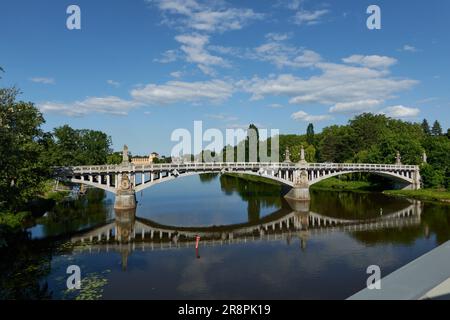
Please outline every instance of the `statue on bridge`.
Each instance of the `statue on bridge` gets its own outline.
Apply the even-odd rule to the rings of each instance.
[[[124,145],[123,152],[123,158],[122,162],[123,164],[127,164],[129,163],[128,146],[126,145]]]
[[[300,158],[299,164],[300,163],[302,165],[306,165],[307,163],[305,156],[305,150],[303,145],[301,145]]]
[[[290,152],[288,147],[286,147],[285,156],[285,161],[283,162],[287,163],[291,163],[290,156]]]
[[[400,152],[398,151],[397,150],[396,157],[396,165],[402,165]]]

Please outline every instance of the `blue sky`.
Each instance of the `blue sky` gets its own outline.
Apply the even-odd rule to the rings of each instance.
[[[0,81],[1,86],[17,85],[23,92],[21,99],[33,101],[45,114],[47,131],[66,123],[76,128],[98,129],[111,134],[116,150],[126,143],[134,154],[147,154],[153,151],[168,154],[175,143],[170,141],[172,130],[179,128],[193,129],[193,121],[202,119],[205,128],[230,128],[247,127],[250,122],[267,129],[279,129],[281,133],[304,133],[309,122],[314,122],[317,131],[328,125],[345,123],[356,114],[366,111],[379,112],[410,121],[420,121],[425,117],[432,121],[439,118],[444,128],[450,127],[450,101],[449,78],[450,37],[449,30],[450,2],[442,0],[426,1],[377,1],[349,0],[345,1],[281,0],[230,1],[172,0],[102,0],[42,1],[6,0],[0,3],[0,64],[6,72]],[[66,25],[66,9],[71,3],[81,7],[81,30],[67,30]],[[366,27],[367,7],[375,3],[381,8],[382,30],[370,30]]]

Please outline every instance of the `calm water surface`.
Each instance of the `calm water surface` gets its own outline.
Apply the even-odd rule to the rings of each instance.
[[[287,190],[275,185],[253,183],[233,177],[213,175],[187,177],[155,186],[136,196],[139,202],[136,212],[115,213],[113,209],[113,197],[97,190],[90,190],[88,195],[75,202],[59,205],[30,230],[29,238],[0,262],[0,298],[36,298],[71,299],[78,298],[133,299],[344,299],[363,288],[367,280],[366,267],[375,264],[381,266],[382,274],[386,275],[446,241],[450,238],[450,206],[407,201],[374,193],[361,193],[313,191],[310,206],[287,203],[282,196]],[[69,265],[79,265],[82,271],[83,290],[75,292],[66,290],[66,270]],[[201,235],[199,250],[195,249],[195,234]],[[146,232],[142,240],[142,228]]]

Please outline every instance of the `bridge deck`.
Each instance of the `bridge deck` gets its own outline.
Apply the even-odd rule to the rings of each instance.
[[[111,165],[89,166],[78,166],[69,168],[76,174],[91,173],[107,173],[130,172],[156,171],[179,170],[212,170],[233,169],[238,170],[240,169],[257,170],[261,168],[272,169],[296,169],[327,170],[358,170],[389,171],[399,171],[403,170],[414,171],[419,170],[419,167],[414,165],[377,164],[351,163],[308,163],[304,164],[296,163],[285,163],[259,162],[255,163],[247,162],[223,162],[219,163],[191,163],[169,164],[160,164],[138,165],[131,164],[127,165]]]

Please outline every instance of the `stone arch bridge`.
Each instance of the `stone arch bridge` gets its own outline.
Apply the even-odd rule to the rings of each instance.
[[[398,154],[396,164],[331,163],[306,163],[304,156],[304,151],[302,147],[301,159],[297,164],[289,161],[281,162],[263,162],[251,163],[247,162],[183,163],[157,164],[133,164],[128,161],[128,157],[124,154],[123,164],[113,165],[81,166],[58,168],[57,175],[72,182],[103,189],[116,195],[116,209],[126,209],[135,207],[135,192],[139,192],[161,183],[184,177],[208,173],[237,173],[258,176],[273,180],[292,188],[286,197],[296,200],[309,201],[309,187],[323,180],[336,176],[353,173],[370,173],[390,178],[400,183],[407,189],[420,189],[421,183],[419,166],[401,164]]]

